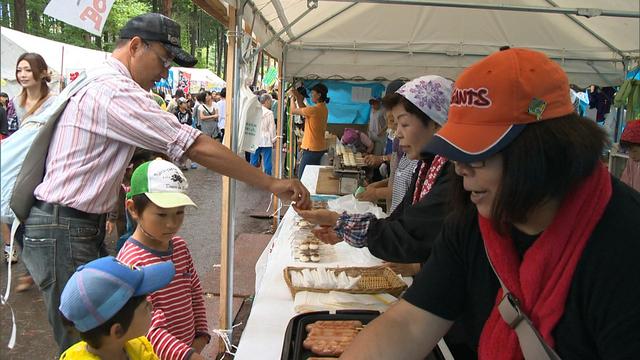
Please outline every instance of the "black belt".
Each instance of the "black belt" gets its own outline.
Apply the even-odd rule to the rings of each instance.
[[[79,218],[98,222],[103,215],[84,212],[76,209],[60,205],[37,200],[34,205],[37,208],[49,214],[53,215],[55,206],[59,207],[58,208],[58,215],[64,217]]]

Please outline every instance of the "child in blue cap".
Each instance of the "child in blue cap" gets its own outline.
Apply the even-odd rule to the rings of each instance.
[[[60,360],[86,359],[91,360],[108,359],[153,360],[158,359],[145,335],[151,322],[151,306],[146,299],[147,294],[163,288],[170,282],[176,272],[172,262],[163,262],[141,268],[129,267],[110,256],[97,259],[79,267],[67,283],[61,295],[61,304],[59,309],[63,316],[80,334],[82,340],[69,348],[61,355]]]

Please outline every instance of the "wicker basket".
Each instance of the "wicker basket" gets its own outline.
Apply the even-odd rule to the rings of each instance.
[[[288,267],[284,269],[284,275],[285,281],[293,297],[297,292],[302,291],[320,292],[327,293],[331,291],[340,291],[355,294],[367,294],[388,293],[398,298],[402,292],[408,287],[389,267],[354,267],[332,268],[326,268],[326,270],[332,270],[337,274],[341,272],[345,272],[347,276],[354,277],[360,276],[360,279],[354,288],[350,289],[326,289],[298,287],[293,286],[290,274],[291,271],[302,271],[305,267]],[[308,269],[315,269],[313,266]]]

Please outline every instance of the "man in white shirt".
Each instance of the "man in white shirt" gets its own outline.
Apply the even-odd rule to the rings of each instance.
[[[226,88],[223,88],[220,93],[220,100],[216,104],[218,108],[218,112],[219,116],[218,121],[218,126],[220,133],[219,140],[222,142],[224,138],[225,130],[226,108]]]
[[[377,97],[369,100],[371,107],[369,119],[368,134],[369,138],[374,142],[374,146],[373,155],[382,155],[386,144],[386,122],[381,104],[381,99]]]
[[[269,94],[263,94],[258,97],[259,102],[262,104],[262,119],[260,127],[260,139],[257,150],[251,155],[250,162],[252,166],[259,167],[260,165],[260,159],[262,156],[262,161],[264,168],[264,172],[268,175],[272,175],[272,154],[273,144],[276,138],[276,130],[274,116],[271,110],[273,99]]]

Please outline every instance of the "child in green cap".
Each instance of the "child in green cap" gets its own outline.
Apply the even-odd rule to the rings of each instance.
[[[137,224],[136,230],[126,242],[118,254],[117,259],[127,265],[145,266],[164,261],[172,261],[176,267],[176,274],[171,282],[164,288],[149,295],[149,300],[153,306],[153,313],[151,326],[147,336],[160,360],[186,359],[197,360],[203,358],[200,354],[211,338],[208,328],[202,287],[191,256],[184,239],[176,235],[184,221],[184,206],[196,206],[186,193],[188,186],[187,180],[177,166],[165,160],[157,159],[140,165],[132,174],[130,191],[127,195],[127,209]]]

